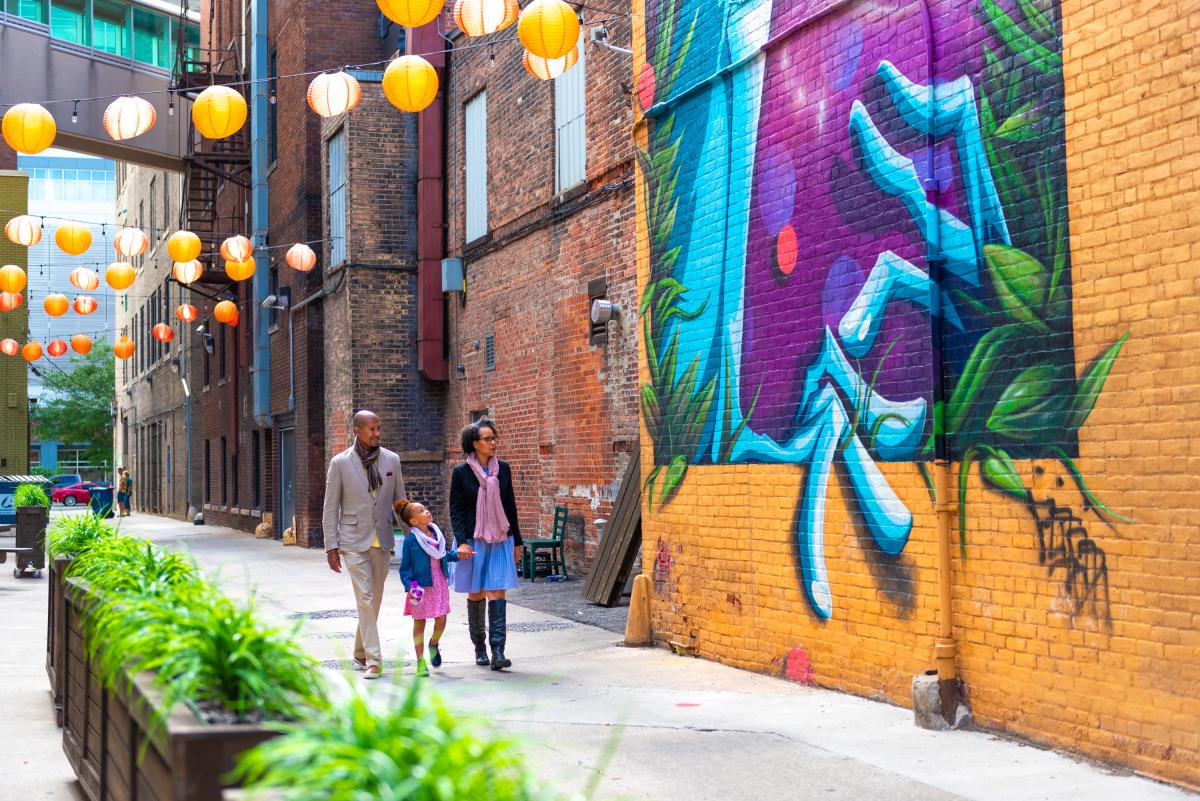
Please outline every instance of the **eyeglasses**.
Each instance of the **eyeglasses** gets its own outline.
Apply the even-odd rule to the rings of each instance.
[[[499,439],[495,436],[488,436],[486,437],[481,437],[480,440],[487,443],[495,443]]]

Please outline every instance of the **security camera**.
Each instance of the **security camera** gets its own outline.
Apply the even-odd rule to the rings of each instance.
[[[286,309],[287,305],[287,296],[280,297],[274,294],[270,294],[265,297],[261,303],[261,307],[265,310],[275,309],[280,310]]]
[[[604,25],[600,25],[591,28],[589,32],[589,37],[590,41],[600,44],[606,42],[608,39],[609,34],[606,27]]]
[[[203,334],[206,330],[206,329],[205,325],[201,324],[196,327],[196,333],[201,334]]]

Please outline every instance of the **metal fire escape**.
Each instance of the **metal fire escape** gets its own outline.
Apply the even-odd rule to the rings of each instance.
[[[234,227],[227,221],[223,224],[219,217],[217,201],[222,188],[228,184],[235,184],[249,190],[251,182],[249,124],[232,136],[217,140],[206,140],[189,127],[184,178],[184,205],[181,211],[180,227],[192,231],[200,238],[205,253],[217,252],[224,236]],[[206,88],[215,84],[234,84],[244,81],[246,76],[236,48],[232,46],[224,50],[205,50],[195,47],[188,48],[181,40],[177,46],[176,66],[173,78],[176,94],[193,100]],[[225,286],[231,282],[223,270],[211,259],[201,277],[200,283]]]

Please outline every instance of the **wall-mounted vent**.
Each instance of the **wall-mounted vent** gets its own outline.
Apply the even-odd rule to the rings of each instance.
[[[606,344],[609,339],[607,322],[596,322],[592,321],[589,313],[589,344],[593,345]],[[588,282],[588,309],[590,310],[594,301],[598,299],[604,299],[607,295],[607,277],[599,277]]]

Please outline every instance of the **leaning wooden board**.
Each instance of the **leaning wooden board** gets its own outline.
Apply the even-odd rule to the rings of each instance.
[[[640,454],[635,451],[620,484],[611,517],[604,528],[597,556],[582,590],[582,595],[585,599],[604,606],[614,606],[619,600],[623,588],[641,545],[641,487]]]

